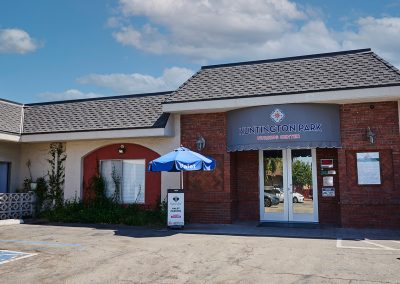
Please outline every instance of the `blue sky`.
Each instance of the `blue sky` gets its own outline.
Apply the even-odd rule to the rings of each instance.
[[[38,0],[34,1],[1,0],[0,8],[0,98],[26,103],[32,102],[140,93],[175,89],[202,66],[201,65],[250,60],[255,60],[369,47],[396,66],[400,67],[400,0],[367,0],[342,1],[300,0],[296,1],[282,0],[222,0],[216,1],[184,0],[123,0],[119,1],[103,0]]]

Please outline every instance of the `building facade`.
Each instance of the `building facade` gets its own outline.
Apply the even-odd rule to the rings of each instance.
[[[206,145],[200,152],[217,160],[217,169],[212,172],[184,172],[185,208],[186,218],[189,222],[216,223],[231,223],[236,221],[307,222],[353,227],[400,228],[400,135],[399,128],[400,72],[369,49],[250,62],[205,66],[174,92],[26,105],[4,101],[0,103],[0,139],[0,177],[7,177],[2,190],[14,191],[29,174],[26,161],[32,161],[31,174],[35,177],[46,175],[46,156],[49,143],[55,141],[64,143],[67,155],[66,168],[65,198],[89,198],[93,194],[88,187],[91,177],[97,174],[110,177],[113,171],[123,176],[125,203],[140,203],[147,207],[155,206],[158,200],[165,197],[166,189],[179,187],[179,176],[172,173],[150,173],[145,170],[149,161],[181,145],[196,150],[196,141],[202,137]]]

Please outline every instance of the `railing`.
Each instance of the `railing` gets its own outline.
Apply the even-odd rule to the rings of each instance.
[[[29,192],[27,193],[0,193],[0,220],[7,219],[20,219],[28,216],[32,216],[33,212],[33,208],[34,196],[33,192]]]

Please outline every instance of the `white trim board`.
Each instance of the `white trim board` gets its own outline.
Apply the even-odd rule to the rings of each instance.
[[[174,136],[174,131],[171,127],[165,128],[143,129],[121,130],[90,131],[84,132],[76,132],[54,133],[37,134],[25,135],[15,135],[0,133],[0,141],[17,142],[37,142],[60,141],[88,140],[106,139],[125,138],[153,137],[170,137]]]
[[[26,135],[22,135],[20,142],[36,142],[59,141],[89,140],[105,139],[126,138],[149,137],[163,137],[168,136],[164,128],[158,128],[156,129],[144,129],[122,130],[100,131],[80,132],[60,133],[38,134]]]
[[[20,136],[16,134],[12,134],[0,133],[0,141],[18,142],[20,141]]]
[[[144,129],[110,130],[98,131],[76,132],[58,133],[38,134],[26,135],[22,135],[19,142],[37,142],[60,141],[92,140],[104,139],[127,138],[157,137],[173,137],[175,134],[174,124],[174,120],[173,116],[170,116],[165,127],[166,128],[148,128]]]
[[[286,104],[293,103],[320,103],[345,104],[367,102],[392,101],[398,101],[400,98],[400,86],[393,86],[389,87],[368,88],[345,90],[327,91],[304,93],[298,94],[284,95],[264,96],[244,98],[236,98],[219,100],[215,100],[188,102],[182,102],[163,104],[163,111],[170,113],[201,113],[222,112],[240,108],[252,107],[262,105]]]

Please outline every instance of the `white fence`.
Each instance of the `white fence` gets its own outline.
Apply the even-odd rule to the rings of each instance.
[[[29,192],[27,193],[0,193],[0,220],[7,219],[20,219],[28,216],[32,216],[33,212],[33,208],[34,196],[33,192]]]

